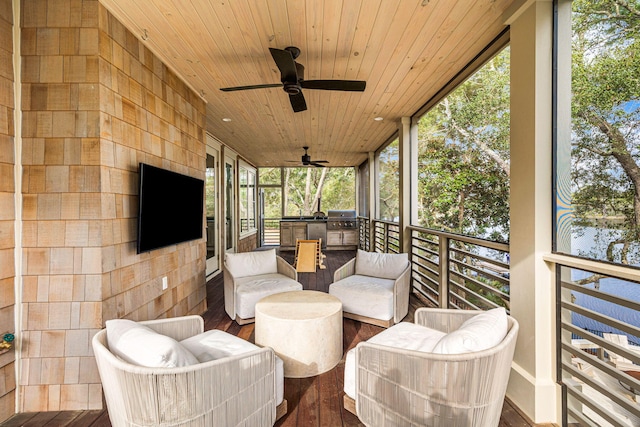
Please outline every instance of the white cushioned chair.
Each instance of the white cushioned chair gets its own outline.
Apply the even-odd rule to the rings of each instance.
[[[344,404],[346,409],[356,414],[366,426],[417,425],[456,427],[479,426],[487,427],[498,426],[502,410],[518,333],[518,323],[501,308],[482,312],[477,311],[421,308],[415,312],[415,324],[403,322],[389,328],[348,352],[345,363]]]
[[[204,323],[200,315],[139,322],[120,319],[107,321],[107,327],[94,336],[92,344],[101,379],[110,420],[113,427],[154,426],[272,426],[278,418],[286,413],[287,402],[283,398],[284,379],[282,362],[270,348],[261,348],[223,331],[215,330],[203,332]]]
[[[224,288],[225,310],[231,318],[241,325],[254,322],[256,302],[264,297],[277,293],[291,291],[302,290],[302,285],[297,282],[297,271],[282,258],[276,255],[275,249],[265,251],[246,252],[234,254],[230,253],[225,254],[224,271]]]
[[[358,250],[355,257],[334,272],[334,282],[329,287],[329,294],[333,295],[341,300],[343,305],[343,316],[349,318],[385,327],[392,325],[401,321],[408,313],[410,287],[410,264],[406,253],[399,254],[379,253]]]

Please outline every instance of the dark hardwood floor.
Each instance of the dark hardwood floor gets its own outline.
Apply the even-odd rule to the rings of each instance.
[[[288,402],[288,413],[277,422],[276,426],[299,427],[324,426],[328,427],[347,426],[362,426],[357,417],[343,408],[343,391],[344,357],[337,367],[328,372],[314,377],[301,379],[285,378],[285,397]],[[66,411],[62,412],[27,413],[16,415],[1,425],[10,427],[25,426],[42,427],[94,427],[111,426],[107,411]],[[224,311],[222,274],[207,283],[207,297],[208,309],[203,315],[206,330],[213,329],[221,329],[252,342],[254,341],[254,324],[241,326],[231,320]],[[333,279],[333,272],[354,256],[355,251],[333,251],[326,254],[325,264],[328,268],[312,273],[299,273],[298,278],[304,289],[316,290],[326,292]],[[344,354],[363,340],[367,339],[383,330],[379,327],[344,318]],[[527,427],[536,425],[527,421],[509,401],[505,400],[499,427]],[[412,321],[415,308],[425,305],[412,294],[410,301],[410,312],[405,321]],[[293,251],[283,251],[279,254],[292,264],[294,256]]]

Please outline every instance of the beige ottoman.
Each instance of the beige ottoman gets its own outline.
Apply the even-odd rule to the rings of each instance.
[[[332,369],[338,364],[343,355],[342,306],[340,299],[323,292],[313,291],[292,291],[270,295],[257,302],[255,306],[255,344],[273,348],[276,354],[281,357],[284,363],[284,377],[297,378],[314,376]]]

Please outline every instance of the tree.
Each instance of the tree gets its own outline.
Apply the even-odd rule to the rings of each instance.
[[[325,212],[330,209],[354,209],[355,203],[355,168],[323,168],[305,167],[303,168],[260,168],[259,172],[261,185],[265,184],[277,186],[268,191],[265,190],[265,218],[277,218],[281,216],[281,208],[285,216],[311,215],[320,209]],[[282,184],[284,191],[280,192],[279,184],[282,173]]]
[[[637,243],[640,236],[640,18],[640,2],[623,0],[575,0],[573,4],[572,91],[572,159],[573,203],[575,210],[574,225],[578,233],[584,232],[585,227],[602,226],[618,229],[617,233],[600,232],[597,237],[605,240],[606,249],[603,254],[591,251],[586,255],[624,264],[638,262]]]
[[[399,217],[399,140],[397,139],[392,142],[380,153],[379,162],[379,189],[378,193],[379,203],[379,219],[390,221],[397,221]]]
[[[418,133],[419,143],[419,172],[420,224],[427,227],[508,242],[509,230],[509,178],[510,170],[509,147],[509,49],[506,48],[445,98],[420,120]]]

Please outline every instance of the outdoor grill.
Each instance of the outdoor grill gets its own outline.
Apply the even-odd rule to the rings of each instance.
[[[358,225],[355,210],[329,210],[327,217],[327,229],[330,230],[357,229]]]

